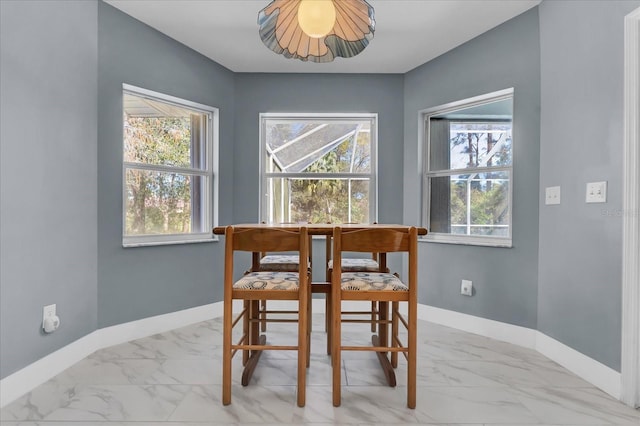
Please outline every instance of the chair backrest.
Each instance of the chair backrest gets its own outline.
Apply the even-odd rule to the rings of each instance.
[[[267,255],[267,250],[259,250],[260,252],[260,257],[263,257]],[[300,224],[297,222],[279,222],[279,224]],[[311,244],[311,236],[309,236],[309,244]],[[266,224],[265,220],[260,223],[265,224]],[[309,250],[311,250],[311,245],[309,245]],[[279,250],[282,251],[288,251],[286,250]],[[274,250],[270,250],[268,251],[272,251]]]
[[[268,251],[274,251],[272,250],[258,250],[259,254],[260,255],[254,256],[253,262],[253,268],[257,268],[259,264],[259,259],[268,255]],[[312,236],[308,234],[308,247],[307,254],[308,264],[311,265],[312,261]],[[278,224],[300,224],[297,222],[281,222]],[[266,222],[262,220],[261,224],[266,224]],[[279,250],[282,251],[288,251],[286,250]]]
[[[342,252],[370,252],[378,254],[381,271],[385,271],[387,267],[386,260],[387,253],[398,252],[407,252],[409,255],[409,270],[417,270],[417,230],[414,226],[403,231],[391,229],[377,228],[349,231],[344,231],[339,227],[335,227],[333,234],[333,251],[334,255],[333,264],[334,269],[340,270],[342,263]]]
[[[342,266],[342,252],[379,252],[381,271],[386,271],[386,254],[394,252],[408,252],[408,274],[405,282],[409,288],[409,303],[417,300],[417,275],[418,267],[417,244],[418,228],[412,227],[402,230],[375,228],[342,232],[342,228],[338,227],[333,231],[334,248],[333,271],[334,277],[339,276]]]
[[[331,258],[332,246],[332,237],[330,234],[326,240],[326,248],[327,258],[326,260],[328,263]],[[379,253],[375,252],[371,252],[371,258],[377,262],[379,262],[380,258]],[[343,224],[362,224],[362,222],[346,222]],[[375,221],[371,223],[376,226],[377,222]],[[332,222],[326,222],[330,224]]]
[[[288,230],[263,228],[239,230],[234,230],[233,226],[227,226],[225,234],[226,245],[235,251],[268,252],[302,251],[304,249],[306,258],[307,242],[308,235],[306,227],[300,227],[299,231],[295,230]]]
[[[411,227],[404,231],[383,228],[379,229],[375,228],[351,231],[342,231],[341,227],[336,227],[333,234],[334,240],[334,250],[356,252],[376,252],[380,253],[401,252],[407,252],[411,250],[412,243],[417,245],[417,228]]]
[[[309,248],[309,237],[307,227],[300,227],[299,230],[288,230],[265,228],[239,230],[235,230],[233,226],[228,226],[225,230],[225,278],[227,273],[229,274],[229,280],[233,273],[233,252],[238,251],[253,252],[253,266],[255,267],[258,261],[260,252],[290,252],[295,251],[299,252],[300,266],[300,271],[307,271],[308,266]]]

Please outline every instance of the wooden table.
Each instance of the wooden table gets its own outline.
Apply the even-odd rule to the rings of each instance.
[[[265,228],[268,229],[274,229],[297,230],[301,227],[306,227],[309,235],[326,236],[326,261],[323,269],[327,269],[327,263],[331,257],[331,239],[334,228],[339,227],[344,230],[383,229],[389,229],[401,231],[407,231],[411,226],[407,225],[393,224],[368,224],[364,223],[360,224],[320,224],[298,223],[300,224],[288,223],[285,224],[279,223],[268,224],[264,223],[245,223],[232,225],[236,230],[257,229]],[[376,352],[387,380],[390,386],[395,386],[396,382],[395,377],[395,372],[390,363],[385,353],[380,352]],[[325,293],[326,297],[330,297],[331,291],[331,286],[330,277],[327,276],[326,281],[311,281],[311,293]],[[243,376],[243,385],[247,385],[259,359],[260,355],[258,352],[247,364]],[[382,343],[388,341],[388,333],[387,326],[379,328],[378,335],[372,338],[374,346],[382,346]],[[218,226],[213,229],[213,234],[220,235],[224,235],[226,226]],[[423,236],[427,234],[427,229],[423,227],[416,227],[419,236]],[[253,253],[253,262],[254,268],[259,261],[260,253]],[[380,314],[386,318],[386,314],[381,312]]]
[[[246,224],[237,224],[231,225],[238,230],[247,229],[265,228],[274,229],[298,229],[303,226],[306,227],[310,235],[317,235],[332,236],[334,228],[339,227],[345,230],[356,230],[376,228],[389,229],[404,231],[409,229],[410,225],[388,224],[306,224],[308,223],[293,224],[289,223],[285,224],[244,223]],[[224,235],[226,226],[218,226],[213,229],[213,233],[217,235]],[[422,227],[417,227],[419,237],[427,234],[427,229]]]

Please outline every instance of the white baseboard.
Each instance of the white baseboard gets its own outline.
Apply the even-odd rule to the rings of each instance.
[[[468,332],[503,341],[535,350],[590,383],[617,399],[620,399],[621,385],[621,374],[605,365],[546,335],[536,330],[500,322],[425,305],[418,305],[418,318],[424,320]]]
[[[1,380],[0,381],[0,409],[94,352],[100,349],[203,321],[222,316],[223,312],[223,302],[211,304],[99,329],[54,352]],[[418,318],[427,321],[536,350],[617,399],[620,399],[621,374],[616,371],[555,340],[536,330],[426,305],[418,305]],[[323,313],[325,305],[324,299],[313,299],[312,308],[314,313]],[[354,310],[363,307],[356,303],[343,303],[343,309]],[[274,303],[269,308],[276,309],[286,309],[287,304]]]
[[[181,327],[223,315],[223,303],[219,302],[211,304],[197,307],[99,329],[65,346],[12,374],[0,380],[0,408],[4,407],[43,383],[100,349]]]
[[[550,337],[540,332],[537,332],[536,345],[535,349],[540,353],[590,383],[617,399],[620,399],[621,391],[621,373],[616,371],[605,365]]]
[[[464,331],[488,337],[531,349],[535,349],[537,331],[529,328],[514,325],[470,315],[426,305],[418,305],[418,318],[427,321]]]

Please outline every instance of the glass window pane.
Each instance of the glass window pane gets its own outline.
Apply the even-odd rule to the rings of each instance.
[[[296,120],[266,119],[265,124],[265,136],[266,172],[301,173],[371,173],[371,120],[365,120]]]
[[[512,98],[507,98],[445,112],[430,116],[428,120],[429,142],[429,170],[434,171],[439,171],[481,167],[510,166],[512,162]]]
[[[466,210],[465,203],[461,201],[466,199],[465,186],[459,187],[453,177],[449,176],[430,178],[430,219],[429,228],[430,232],[441,233],[452,233],[451,221],[458,222],[464,221],[466,216]],[[455,192],[457,196],[451,196]]]
[[[375,203],[375,193],[370,193],[375,177],[375,115],[341,116],[324,116],[320,114],[306,117],[288,116],[277,114],[263,114],[261,124],[262,185],[264,198],[261,204],[261,220],[272,222],[312,222],[316,223],[369,222],[372,207]],[[275,174],[285,175],[280,177],[272,176]]]
[[[272,208],[265,216],[267,221],[272,223],[285,222],[336,223],[359,222],[364,223],[369,221],[369,203],[370,183],[369,179],[305,179],[267,178],[267,184],[268,194],[272,194],[268,204]]]
[[[123,107],[124,117],[124,161],[148,164],[178,167],[204,169],[204,139],[206,115],[189,109],[124,93]]]
[[[344,223],[350,222],[355,223],[370,223],[369,212],[369,202],[370,180],[363,180],[351,179],[349,181],[351,197],[350,200],[350,213],[345,220],[340,221]]]
[[[467,235],[487,235],[505,237],[509,236],[510,217],[509,204],[509,194],[510,176],[509,172],[492,172],[488,173],[463,174],[430,178],[430,228],[431,232]]]
[[[194,232],[203,232],[200,218],[203,214],[200,210],[203,204],[199,194],[203,193],[204,183],[204,177],[177,173],[162,172],[134,169],[126,169],[126,204],[125,235],[171,234],[178,234]]]
[[[471,192],[471,216],[472,234],[487,235],[494,235],[507,236],[510,219],[509,205],[508,201],[509,193],[509,178],[507,172],[500,172],[496,173],[485,173],[479,174],[470,180]]]
[[[485,122],[481,123],[475,122],[463,122],[451,121],[450,126],[450,169],[457,169],[499,166],[509,166],[511,162],[511,123]]]

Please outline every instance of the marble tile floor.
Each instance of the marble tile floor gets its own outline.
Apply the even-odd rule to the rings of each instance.
[[[234,359],[232,405],[221,405],[221,319],[214,319],[98,351],[4,408],[0,412],[0,426],[142,426],[277,425],[289,424],[328,425],[501,425],[535,426],[546,425],[640,425],[640,412],[626,406],[534,351],[419,320],[418,377],[418,401],[416,410],[406,409],[406,363],[401,356],[397,372],[398,387],[387,387],[375,356],[372,352],[345,352],[342,361],[342,407],[332,407],[330,359],[325,353],[325,336],[322,315],[314,315],[311,365],[308,371],[307,402],[304,408],[295,406],[296,362],[294,352],[266,352],[262,357],[249,387],[239,385],[242,366],[239,354]],[[283,344],[295,337],[295,326],[290,324],[270,324],[267,332],[269,341]],[[371,333],[363,325],[349,324],[343,339],[354,344],[368,342]]]

